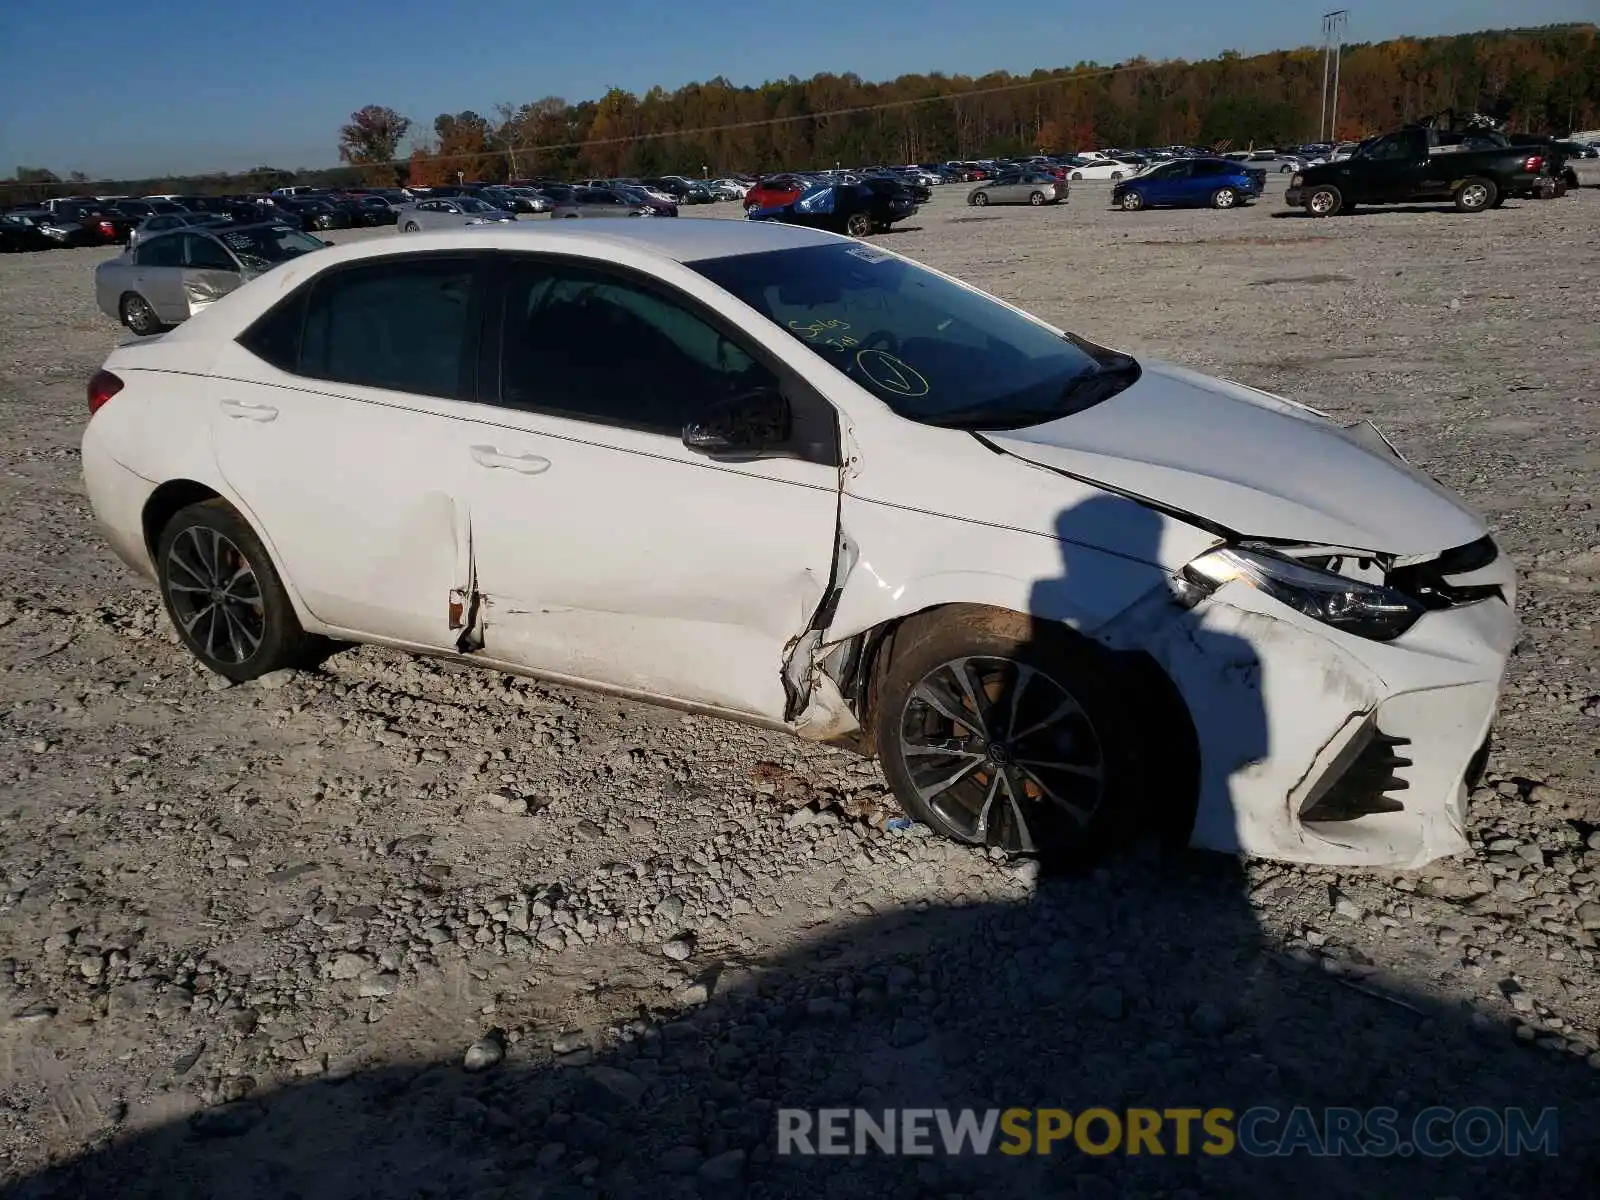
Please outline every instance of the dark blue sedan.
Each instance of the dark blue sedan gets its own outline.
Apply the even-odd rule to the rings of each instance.
[[[1248,169],[1241,163],[1221,158],[1187,158],[1169,161],[1116,184],[1112,196],[1113,205],[1129,211],[1162,206],[1233,208],[1259,197],[1265,187],[1266,171]]]

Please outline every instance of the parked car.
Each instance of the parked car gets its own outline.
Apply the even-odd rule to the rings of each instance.
[[[1000,174],[993,179],[981,182],[968,193],[967,203],[976,207],[991,204],[1027,204],[1035,206],[1060,203],[1068,198],[1069,191],[1068,184],[1058,181],[1054,176],[1035,170],[1020,170]]]
[[[918,204],[902,189],[876,189],[864,183],[818,183],[805,190],[792,203],[765,207],[746,208],[746,218],[756,221],[769,220],[801,225],[861,237],[888,230],[892,224],[916,214]]]
[[[1511,146],[1499,135],[1452,134],[1433,128],[1410,126],[1365,142],[1350,158],[1307,168],[1292,176],[1284,201],[1292,207],[1303,207],[1310,215],[1324,218],[1361,204],[1381,204],[1426,201],[1452,201],[1459,212],[1480,212],[1496,206],[1509,195],[1532,189],[1549,176],[1547,159],[1539,147]]]
[[[187,227],[213,227],[232,223],[232,218],[220,214],[187,212],[179,214],[163,214],[150,217],[136,227],[128,239],[128,245],[135,246],[149,236]]]
[[[54,249],[58,243],[43,232],[33,220],[7,212],[0,212],[0,252],[9,253]]]
[[[630,203],[650,207],[656,216],[675,217],[679,215],[679,206],[672,198],[663,196],[640,185],[620,185],[612,189]]]
[[[1600,147],[1568,140],[1558,143],[1566,154],[1564,176],[1569,187],[1575,190],[1581,187],[1600,187]]]
[[[752,186],[748,183],[734,178],[724,178],[713,181],[711,185],[719,199],[742,199]]]
[[[63,202],[56,202],[50,206],[50,213],[59,219],[75,223],[85,229],[102,244],[128,242],[137,221],[103,203],[95,200],[74,200]]]
[[[410,233],[484,224],[515,221],[514,214],[498,209],[484,201],[470,196],[452,196],[448,197],[429,197],[398,209],[398,226],[401,233]]]
[[[877,757],[903,808],[941,835],[1006,851],[1089,857],[1133,831],[1170,830],[1200,847],[1330,865],[1408,867],[1467,849],[1464,803],[1481,763],[1516,628],[1513,572],[1479,517],[1362,425],[1348,429],[1292,401],[1087,342],[900,255],[820,232],[761,222],[628,221],[604,229],[485,226],[456,235],[347,245],[282,266],[274,287],[247,285],[162,339],[118,347],[89,382],[82,474],[97,522],[116,554],[155,582],[179,640],[209,671],[240,681],[298,663],[316,635],[386,645],[859,744]]]
[[[813,181],[795,174],[780,174],[761,179],[746,192],[742,202],[745,210],[773,208],[793,203],[808,187],[813,186]]]
[[[253,278],[289,260],[325,247],[328,243],[277,222],[252,225],[199,226],[167,231],[146,237],[119,257],[99,264],[95,276],[96,300],[100,310],[142,337],[160,333],[184,321]]]
[[[158,200],[123,199],[108,203],[108,208],[137,222],[141,222],[151,216],[180,214],[190,211],[181,205],[170,201]]]
[[[1114,159],[1100,158],[1093,159],[1083,158],[1076,158],[1067,161],[1068,179],[1074,182],[1085,180],[1098,181],[1114,181],[1136,174],[1141,169],[1140,165]]]
[[[1132,178],[1119,181],[1113,186],[1111,204],[1131,212],[1152,207],[1211,207],[1225,209],[1237,207],[1258,198],[1264,190],[1267,174],[1265,169],[1247,166],[1244,162],[1222,158],[1184,158],[1161,163]]]
[[[623,217],[650,217],[666,214],[669,210],[657,201],[650,200],[642,195],[632,200],[620,189],[608,188],[578,188],[571,199],[557,204],[551,210],[551,219]],[[676,207],[670,209],[670,215],[676,215]]]
[[[349,228],[353,225],[352,215],[341,206],[324,197],[317,196],[302,198],[275,198],[274,209],[293,219],[298,219],[302,231],[307,232]]]
[[[106,240],[98,230],[93,230],[75,221],[54,215],[47,210],[41,208],[13,210],[7,214],[14,222],[30,227],[57,248],[71,248],[103,244]]]

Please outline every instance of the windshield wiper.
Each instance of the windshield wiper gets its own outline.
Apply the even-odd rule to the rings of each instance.
[[[1132,356],[1116,355],[1113,364],[1082,373],[1066,383],[1055,403],[1025,408],[1008,407],[1003,400],[994,400],[928,417],[931,422],[944,427],[973,430],[1001,430],[1027,427],[1063,418],[1091,407],[1126,389],[1138,379],[1143,370]]]

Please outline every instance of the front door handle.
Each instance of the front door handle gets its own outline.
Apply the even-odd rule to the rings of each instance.
[[[488,469],[502,468],[529,475],[540,474],[547,470],[551,464],[548,459],[537,455],[516,455],[504,453],[492,446],[476,445],[471,447],[470,453],[475,462]]]
[[[264,423],[275,420],[279,414],[279,410],[273,406],[236,400],[223,400],[220,405],[230,418],[248,420]]]

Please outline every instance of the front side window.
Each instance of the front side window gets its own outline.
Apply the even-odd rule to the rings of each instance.
[[[669,296],[628,279],[573,264],[526,261],[513,267],[508,280],[502,341],[502,399],[505,405],[679,437],[685,424],[702,416],[711,405],[762,388],[777,388],[777,377],[708,322]]]
[[[314,281],[305,316],[297,373],[327,380],[429,396],[464,398],[472,393],[468,364],[476,270],[473,260],[459,257],[407,258],[360,264],[327,274]]]
[[[690,262],[693,269],[760,312],[902,416],[926,424],[979,429],[1015,428],[1068,416],[1109,398],[1139,378],[1139,365],[1132,358],[1053,331],[994,300],[903,259],[863,245],[827,244]]]
[[[191,233],[185,233],[180,236],[184,246],[185,266],[196,269],[236,272],[239,268],[225,249],[213,240],[203,235]]]

